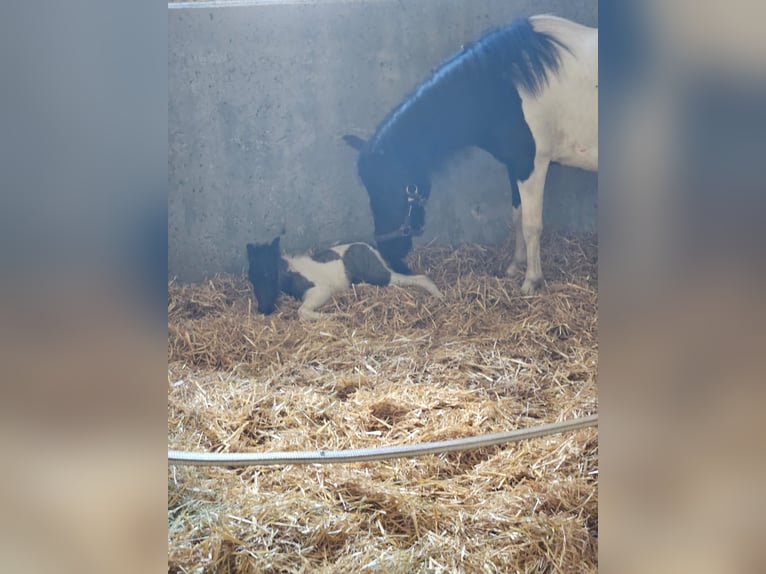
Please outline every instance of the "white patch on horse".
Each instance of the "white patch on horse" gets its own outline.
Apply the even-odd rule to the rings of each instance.
[[[550,161],[590,171],[598,171],[598,29],[584,26],[561,18],[546,15],[530,17],[530,21],[536,31],[550,34],[564,43],[571,50],[560,49],[561,63],[558,73],[549,74],[547,87],[535,96],[519,87],[524,117],[535,138],[536,150],[533,173],[525,180],[518,183],[522,206],[513,212],[516,231],[516,247],[513,260],[506,272],[510,276],[518,273],[525,262],[527,269],[521,292],[531,295],[539,288],[543,280],[540,256],[540,237],[542,230],[542,216],[544,188]]]
[[[367,282],[364,277],[354,277],[350,280],[348,275],[344,257],[349,249],[355,246],[362,246],[369,251],[369,255],[375,258],[390,275],[389,283],[401,286],[415,286],[425,290],[437,298],[442,299],[443,295],[430,278],[424,275],[401,275],[391,270],[377,250],[365,243],[353,243],[335,246],[330,249],[339,255],[338,259],[325,262],[317,262],[309,256],[283,256],[289,270],[299,274],[315,285],[305,292],[298,312],[300,319],[313,320],[325,317],[326,313],[317,312],[316,309],[326,303],[336,293],[349,288],[352,283]]]
[[[521,88],[522,107],[525,118],[536,139],[536,156],[569,166],[591,171],[598,170],[598,29],[584,26],[564,19],[551,16],[536,16],[529,19],[536,31],[550,34],[563,42],[571,51],[560,49],[561,63],[558,73],[549,74],[547,88],[534,97]]]

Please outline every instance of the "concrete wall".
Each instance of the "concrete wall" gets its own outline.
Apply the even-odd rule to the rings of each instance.
[[[293,252],[340,242],[372,239],[373,227],[367,195],[356,173],[356,153],[340,139],[347,132],[367,138],[387,112],[443,59],[485,29],[524,15],[549,12],[589,25],[597,25],[597,0],[362,0],[272,1],[169,4],[169,218],[169,273],[182,281],[195,281],[219,271],[241,272],[246,265],[245,242],[270,240],[285,227],[284,248]],[[417,241],[501,243],[507,239],[511,222],[510,191],[504,168],[482,151],[467,151],[434,179],[425,232]],[[596,176],[553,166],[546,192],[546,224],[571,229],[596,229]]]

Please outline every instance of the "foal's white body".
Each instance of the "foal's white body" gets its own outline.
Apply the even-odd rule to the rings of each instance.
[[[548,73],[548,86],[535,96],[519,88],[524,116],[534,136],[536,147],[534,169],[529,178],[518,183],[522,206],[513,209],[513,219],[516,239],[514,257],[506,273],[511,276],[520,273],[522,264],[528,264],[521,292],[528,294],[534,293],[542,283],[543,277],[540,258],[540,237],[541,233],[544,189],[549,164],[553,162],[590,171],[598,171],[598,29],[584,26],[564,19],[551,16],[534,16],[529,19],[536,31],[548,33],[561,40],[573,53],[561,48],[561,64],[557,73]]]
[[[349,288],[351,284],[347,276],[343,256],[352,245],[365,245],[390,274],[389,284],[420,287],[441,300],[443,295],[430,278],[424,275],[403,275],[392,271],[380,254],[373,248],[366,244],[351,244],[336,245],[328,250],[338,253],[339,259],[325,262],[319,262],[306,255],[292,256],[281,256],[287,263],[289,270],[301,275],[315,285],[304,293],[298,313],[301,319],[312,320],[323,318],[328,314],[315,311],[325,303],[336,293]]]

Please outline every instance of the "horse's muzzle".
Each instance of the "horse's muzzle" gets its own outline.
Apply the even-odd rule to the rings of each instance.
[[[272,305],[262,306],[258,305],[258,312],[265,315],[269,315],[273,313],[276,309],[276,305]]]

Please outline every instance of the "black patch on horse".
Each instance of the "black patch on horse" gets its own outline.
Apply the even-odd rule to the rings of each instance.
[[[520,192],[519,190],[518,183],[516,179],[509,169],[510,180],[512,192],[512,206],[515,208],[519,208],[521,204]]]
[[[301,301],[306,291],[315,286],[315,284],[299,273],[290,270],[287,263],[284,259],[280,259],[279,266],[279,282],[280,290],[289,295]]]
[[[364,282],[372,285],[381,286],[387,286],[391,278],[391,273],[380,260],[376,253],[368,245],[362,244],[353,244],[348,247],[343,256],[343,262],[347,278],[351,284],[360,283]]]
[[[332,261],[341,259],[340,255],[335,251],[331,249],[327,249],[311,254],[311,259],[317,262],[322,263],[327,263]]]

